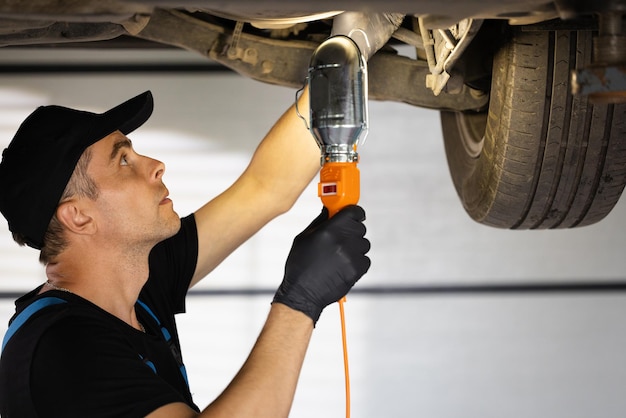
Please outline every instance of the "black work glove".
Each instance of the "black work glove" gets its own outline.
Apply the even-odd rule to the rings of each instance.
[[[279,302],[304,313],[316,323],[323,309],[330,304],[344,297],[352,287],[370,267],[370,260],[365,254],[370,250],[370,242],[364,237],[366,229],[362,222],[365,220],[365,212],[360,206],[348,206],[328,220],[328,211],[325,207],[319,216],[302,232],[295,238],[286,263],[284,278],[275,295],[273,302]]]

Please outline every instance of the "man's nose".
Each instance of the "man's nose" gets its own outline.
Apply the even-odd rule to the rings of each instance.
[[[151,179],[159,180],[163,177],[165,170],[165,164],[162,162],[158,160],[152,159],[150,157],[151,169],[151,176],[150,174]]]

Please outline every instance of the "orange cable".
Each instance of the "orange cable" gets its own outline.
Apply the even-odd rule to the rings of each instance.
[[[325,162],[320,171],[320,181],[318,184],[318,195],[329,212],[329,217],[333,216],[346,206],[357,203],[359,199],[360,189],[360,174],[356,161],[352,162]],[[350,382],[348,360],[347,338],[346,333],[344,305],[346,298],[344,297],[338,301],[340,314],[342,335],[345,379],[346,405],[346,418],[350,418]]]
[[[338,301],[339,305],[340,318],[341,322],[342,340],[343,349],[344,365],[345,382],[346,402],[346,418],[350,418],[350,377],[349,372],[348,353],[345,320],[344,303],[346,299],[345,297]]]

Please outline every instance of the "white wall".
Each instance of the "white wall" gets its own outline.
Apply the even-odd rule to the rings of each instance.
[[[351,359],[353,416],[357,417],[622,417],[626,408],[626,318],[626,298],[622,293],[590,294],[423,295],[352,295],[346,304]],[[370,135],[360,150],[362,180],[361,203],[367,211],[368,235],[372,243],[372,268],[358,286],[580,281],[623,279],[626,271],[625,244],[626,211],[623,201],[602,224],[572,231],[514,232],[497,230],[474,224],[464,213],[448,176],[437,113],[396,103],[370,103]],[[178,212],[185,215],[229,185],[241,173],[260,138],[295,98],[293,90],[262,84],[228,74],[162,75],[71,75],[0,75],[0,147],[7,145],[20,122],[36,105],[51,103],[101,111],[150,88],[157,102],[150,122],[131,136],[138,151],[166,162],[165,179]],[[197,402],[203,406],[216,396],[234,374],[254,342],[268,308],[270,295],[251,297],[190,297],[187,314],[180,319],[184,353]],[[199,289],[276,288],[292,239],[321,209],[314,181],[291,212],[272,223],[219,267]],[[326,311],[316,329],[293,409],[293,417],[344,416],[343,377],[337,309],[333,306]],[[9,238],[3,218],[0,239],[0,291],[25,291],[42,282],[43,276],[35,251],[17,247]],[[0,300],[0,315],[8,320],[12,300]],[[14,59],[16,52],[0,51],[0,61]]]

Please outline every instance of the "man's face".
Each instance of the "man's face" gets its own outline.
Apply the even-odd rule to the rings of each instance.
[[[93,209],[99,232],[110,242],[122,244],[139,245],[144,244],[153,245],[175,234],[180,227],[180,219],[173,209],[173,203],[168,197],[169,192],[161,180],[166,167],[159,161],[140,155],[135,152],[129,139],[119,131],[109,135],[91,146],[92,157],[86,172],[94,181],[98,188],[98,197],[94,203]]]

